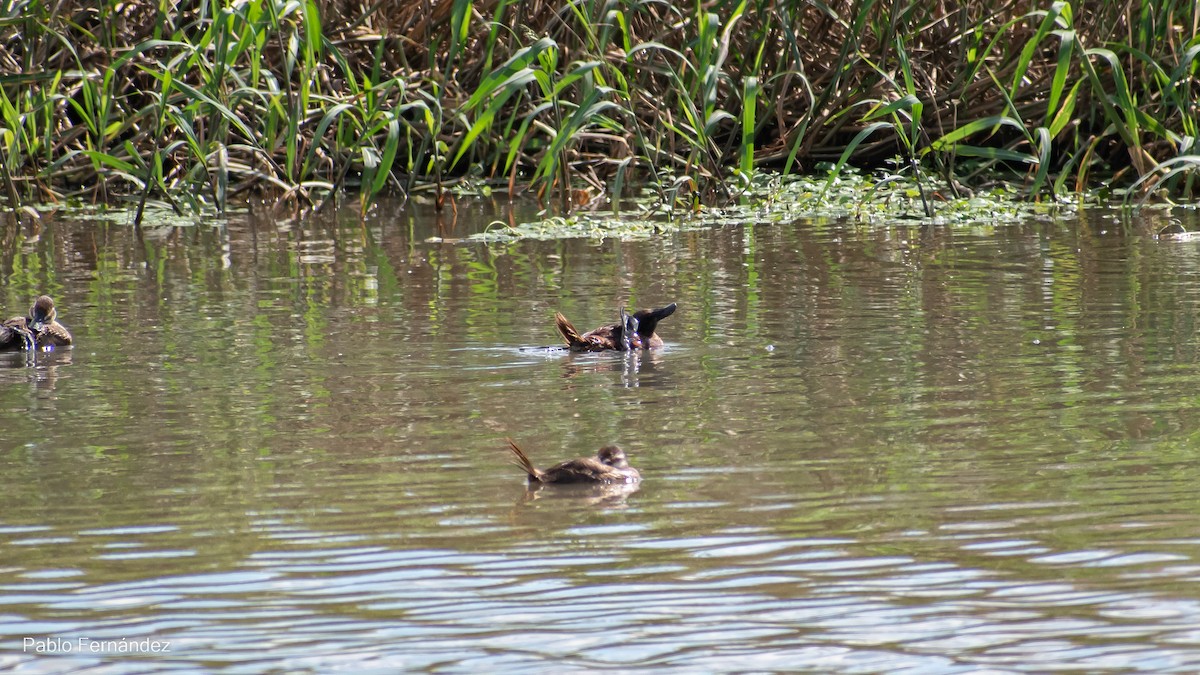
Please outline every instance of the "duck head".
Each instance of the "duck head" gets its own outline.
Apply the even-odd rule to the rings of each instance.
[[[53,300],[48,295],[42,295],[35,300],[34,304],[30,307],[28,328],[35,333],[39,332],[46,326],[53,323],[56,319],[56,311]]]
[[[658,322],[670,316],[675,310],[677,305],[674,302],[669,305],[655,309],[638,310],[632,316],[636,333],[640,336],[648,343],[651,337],[655,334],[655,330]]]
[[[629,468],[629,464],[625,453],[620,447],[613,445],[602,447],[598,452],[597,458],[600,462],[609,466],[620,469]]]

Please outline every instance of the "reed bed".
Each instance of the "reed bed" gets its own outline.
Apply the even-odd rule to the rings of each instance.
[[[1014,182],[1032,199],[1109,190],[1187,198],[1195,194],[1200,11],[1195,2],[1178,0],[1097,1],[1085,3],[812,1],[512,0],[381,0],[372,4],[342,0],[127,1],[15,0],[0,18],[0,193],[12,207],[65,200],[167,202],[178,210],[221,210],[257,194],[311,209],[336,194],[356,194],[365,208],[379,194],[432,190],[440,204],[451,185],[533,192],[560,213],[601,197],[618,199],[633,186],[651,188],[663,204],[701,204],[732,200],[761,172],[836,174],[845,165],[871,166],[915,181],[934,175],[951,189],[969,191],[999,180]]]

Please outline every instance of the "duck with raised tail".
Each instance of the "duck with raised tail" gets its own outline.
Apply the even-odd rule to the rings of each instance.
[[[601,448],[595,457],[586,457],[564,461],[545,470],[538,469],[516,443],[511,439],[507,439],[515,463],[526,471],[529,484],[598,484],[635,483],[640,481],[640,473],[630,465],[623,450],[617,446],[611,445]]]
[[[556,312],[555,319],[557,328],[571,351],[584,351],[589,352],[610,350],[625,351],[640,349],[657,349],[663,347],[663,340],[655,333],[658,323],[672,314],[677,306],[674,302],[661,308],[639,310],[630,315],[621,309],[619,322],[601,326],[591,331],[581,334],[562,313]]]

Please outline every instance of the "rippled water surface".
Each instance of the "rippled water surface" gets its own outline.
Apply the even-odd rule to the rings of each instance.
[[[384,208],[364,224],[351,215],[304,223],[242,216],[226,226],[135,231],[124,223],[51,217],[39,227],[2,227],[0,306],[14,316],[40,291],[53,294],[78,346],[35,357],[0,354],[0,670],[19,672],[327,672],[335,669],[558,673],[593,670],[895,672],[1198,671],[1200,657],[1200,243],[1150,237],[1162,223],[1125,222],[1107,213],[990,227],[871,227],[845,222],[802,222],[705,230],[636,243],[579,240],[486,245],[454,241],[493,218],[482,205],[452,225],[420,212]],[[552,315],[559,309],[583,328],[615,320],[619,305],[654,306],[674,301],[680,309],[659,327],[667,348],[644,354],[570,355],[557,349]],[[506,456],[508,436],[543,466],[618,442],[645,476],[640,488],[527,489]]]

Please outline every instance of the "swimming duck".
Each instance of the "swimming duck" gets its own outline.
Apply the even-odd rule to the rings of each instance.
[[[56,320],[56,309],[53,301],[48,295],[42,295],[36,299],[30,310],[28,328],[36,334],[38,347],[50,346],[54,347],[71,345],[73,341],[71,334],[63,325]]]
[[[602,326],[581,335],[564,315],[557,311],[555,316],[556,326],[572,351],[601,351],[608,350],[627,351],[635,349],[655,349],[663,347],[663,341],[655,332],[657,323],[669,316],[676,310],[676,304],[672,303],[661,308],[639,310],[630,315],[621,309],[619,322]]]
[[[600,449],[595,457],[579,458],[563,462],[543,471],[536,468],[527,456],[512,439],[506,439],[516,464],[526,471],[529,483],[556,484],[587,483],[635,483],[640,481],[640,474],[636,469],[630,466],[623,450],[615,445],[606,446]]]
[[[56,320],[56,311],[53,300],[48,295],[42,295],[36,299],[30,309],[28,317],[14,317],[4,322],[0,334],[0,349],[26,349],[21,333],[22,330],[33,334],[37,348],[72,345],[73,339],[69,331]]]
[[[15,317],[0,324],[0,351],[34,351],[36,347],[36,335],[27,327],[27,321],[25,317]]]

